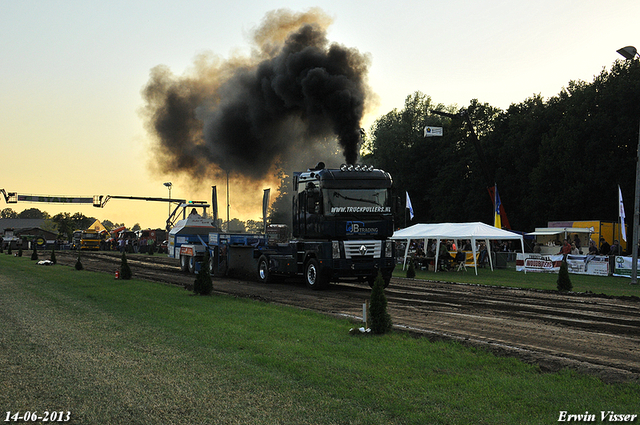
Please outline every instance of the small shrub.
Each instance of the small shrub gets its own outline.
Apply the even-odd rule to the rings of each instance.
[[[8,250],[7,253],[8,255],[12,255],[12,251],[10,243],[8,246]]]
[[[57,264],[57,258],[56,260],[55,250],[52,249],[51,253],[50,260],[54,265]]]
[[[562,292],[567,291],[572,291],[572,284],[569,275],[567,262],[563,261],[560,268],[557,281],[557,289]]]
[[[20,257],[22,257],[23,253],[22,247],[20,246],[18,250],[17,256]]]
[[[132,276],[132,272],[128,264],[126,254],[124,251],[122,254],[120,272],[120,279],[129,280]]]
[[[75,269],[79,271],[84,269],[83,265],[82,265],[80,256],[78,254],[77,260],[75,264]]]
[[[205,250],[205,253],[201,267],[197,274],[193,287],[194,293],[201,295],[211,295],[213,288],[212,279],[209,270],[209,255],[207,250]]]
[[[392,322],[390,316],[387,311],[387,300],[384,291],[384,280],[380,272],[377,274],[371,294],[370,307],[370,325],[371,329],[374,334],[383,334],[390,331],[392,326]]]
[[[415,278],[416,274],[414,263],[413,259],[409,259],[409,262],[408,267],[406,273],[406,277],[409,278]]]
[[[148,253],[149,255],[153,255],[154,253],[154,248],[155,244],[151,243],[149,243],[148,246]]]
[[[33,251],[31,255],[31,260],[38,260],[38,254],[37,249],[34,245]],[[22,249],[20,248],[19,252],[19,256],[23,255],[22,254]]]

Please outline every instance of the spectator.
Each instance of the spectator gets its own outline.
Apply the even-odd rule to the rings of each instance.
[[[581,240],[578,234],[575,234],[573,243],[574,241],[576,248],[580,251],[581,249]]]
[[[610,250],[610,246],[603,237],[600,237],[600,247],[599,252],[600,250],[600,255],[609,255]]]
[[[481,243],[479,249],[480,253],[479,254],[478,263],[480,267],[484,267],[489,260],[487,247],[485,243]]]
[[[620,255],[621,253],[619,242],[617,239],[615,239],[613,245],[610,246],[609,256],[610,255]]]
[[[573,255],[580,255],[580,252],[575,243],[575,242],[571,244],[571,250],[570,254]]]
[[[594,256],[598,254],[598,250],[593,239],[589,239],[589,248],[588,255],[592,255]]]
[[[563,244],[558,254],[562,254],[566,259],[566,255],[571,253],[571,251],[572,247],[569,244],[567,239],[563,239]]]
[[[447,245],[448,244],[442,243],[440,245],[438,258],[439,257],[438,261],[442,267],[443,270],[449,270],[451,267],[451,263],[455,258],[450,254]]]

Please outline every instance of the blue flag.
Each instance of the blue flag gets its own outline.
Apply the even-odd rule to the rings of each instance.
[[[409,195],[407,190],[406,195],[406,208],[409,209],[410,219],[412,220],[414,217],[414,210],[413,210]]]

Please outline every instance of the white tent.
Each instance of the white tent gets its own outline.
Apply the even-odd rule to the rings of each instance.
[[[481,222],[472,222],[468,223],[450,223],[418,224],[396,231],[391,238],[394,240],[407,240],[407,246],[405,250],[404,260],[406,264],[410,240],[414,239],[419,240],[423,239],[426,248],[428,239],[433,239],[437,240],[435,263],[437,266],[438,262],[439,249],[441,240],[446,240],[450,239],[457,240],[471,240],[474,263],[477,276],[476,243],[478,240],[486,242],[487,249],[490,249],[489,240],[520,240],[522,252],[524,253],[524,245],[522,235],[500,229]],[[489,259],[492,271],[493,267],[490,254]]]

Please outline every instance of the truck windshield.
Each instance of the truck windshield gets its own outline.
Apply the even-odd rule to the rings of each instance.
[[[84,233],[82,237],[85,239],[99,239],[99,237],[97,233]]]
[[[334,215],[344,213],[391,213],[387,191],[383,189],[323,189],[324,209],[327,215]]]

